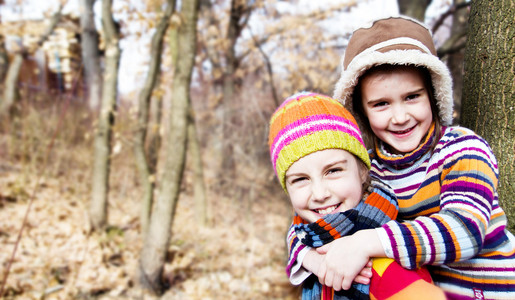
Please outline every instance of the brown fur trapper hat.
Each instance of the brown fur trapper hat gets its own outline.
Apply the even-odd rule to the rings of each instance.
[[[408,17],[400,16],[377,20],[370,24],[354,31],[344,55],[342,63],[342,72],[335,88],[334,97],[340,101],[351,111],[355,111],[352,107],[352,95],[360,76],[367,70],[374,66],[385,64],[423,66],[429,70],[434,91],[434,95],[437,103],[439,119],[443,125],[451,125],[453,108],[452,89],[452,79],[448,68],[437,56],[431,33],[422,23]]]

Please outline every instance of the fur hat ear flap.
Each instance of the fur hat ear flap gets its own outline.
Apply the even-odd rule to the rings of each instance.
[[[350,40],[342,60],[342,73],[337,83],[333,97],[341,101],[344,106],[352,112],[357,112],[352,106],[352,95],[361,75],[369,69],[375,66],[384,64],[401,65],[409,65],[427,68],[431,75],[431,79],[438,110],[439,121],[444,125],[451,125],[453,109],[452,80],[449,69],[437,56],[431,33],[428,28],[418,21],[403,16],[377,20],[370,25],[356,30]]]

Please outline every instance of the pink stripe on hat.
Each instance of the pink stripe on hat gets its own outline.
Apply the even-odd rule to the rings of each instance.
[[[370,162],[367,151],[362,138],[360,130],[353,116],[337,101],[325,95],[304,92],[292,96],[286,99],[273,114],[270,121],[269,146],[272,164],[284,190],[286,185],[284,181],[286,172],[291,165],[299,159],[314,152],[327,149],[341,149],[352,153],[370,168]]]

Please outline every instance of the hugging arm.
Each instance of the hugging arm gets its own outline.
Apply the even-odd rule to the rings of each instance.
[[[413,269],[425,264],[438,265],[469,259],[477,255],[484,246],[485,238],[492,216],[496,214],[495,207],[498,207],[496,190],[498,178],[497,162],[490,148],[485,141],[476,135],[469,134],[455,137],[434,156],[438,154],[440,170],[433,176],[439,176],[435,183],[440,182],[441,187],[440,196],[440,211],[429,216],[422,216],[410,221],[400,223],[393,221],[384,225],[379,234],[387,256],[393,258],[406,268]]]
[[[363,229],[375,228],[397,217],[398,209],[396,198],[388,186],[374,179],[371,184],[366,197],[356,208],[335,214],[330,214],[314,223],[304,225],[299,217],[295,216],[293,223],[288,232],[287,239],[289,254],[288,264],[286,270],[291,282],[295,284],[298,278],[305,279],[310,273],[314,273],[319,279],[326,276],[325,270],[321,271],[320,266],[324,264],[334,268],[333,259],[326,259],[324,250],[314,251],[315,247],[336,243],[336,241]],[[371,277],[369,258],[366,258],[363,264],[350,280],[357,283],[368,284]]]
[[[313,273],[303,266],[304,259],[307,253],[314,250],[314,249],[303,244],[299,240],[295,231],[294,224],[292,224],[289,229],[287,235],[286,241],[288,249],[288,259],[286,268],[286,272],[289,278],[291,283],[295,285],[299,285]]]
[[[295,285],[301,284],[312,274],[318,277],[323,276],[320,272],[321,271],[320,266],[324,263],[325,255],[322,251],[319,252],[314,248],[305,245],[298,239],[293,224],[288,232],[287,239],[288,251],[289,255],[286,270],[288,276],[291,283]],[[372,262],[370,260],[361,271],[354,279],[354,283],[368,284],[370,283]]]

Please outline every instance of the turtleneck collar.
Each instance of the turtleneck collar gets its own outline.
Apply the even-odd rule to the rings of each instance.
[[[375,151],[377,156],[380,161],[397,169],[406,167],[411,165],[414,163],[428,151],[431,147],[435,138],[435,123],[433,122],[430,127],[428,132],[423,140],[418,147],[411,152],[403,154],[393,154],[388,151],[384,143],[381,141],[376,142],[375,147]]]

